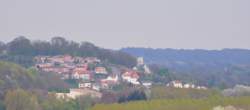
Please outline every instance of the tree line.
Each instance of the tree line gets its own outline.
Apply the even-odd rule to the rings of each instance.
[[[89,110],[90,107],[95,103],[95,99],[92,98],[88,96],[83,96],[76,99],[75,100],[71,99],[58,99],[54,94],[44,95],[39,94],[28,91],[21,89],[17,89],[13,90],[9,90],[6,94],[4,101],[0,102],[0,110]]]
[[[13,61],[23,65],[28,66],[32,64],[32,59],[34,56],[41,55],[51,55],[49,56],[57,55],[61,55],[68,54],[73,56],[92,57],[97,57],[101,59],[101,60],[108,61],[111,63],[122,65],[129,67],[135,66],[136,62],[136,58],[126,53],[120,51],[110,50],[102,48],[100,48],[91,43],[87,42],[83,42],[79,43],[74,41],[69,41],[62,37],[54,37],[49,41],[44,41],[38,40],[32,41],[22,36],[16,38],[10,42],[9,42],[5,44],[4,42],[0,42],[0,59],[4,60]]]

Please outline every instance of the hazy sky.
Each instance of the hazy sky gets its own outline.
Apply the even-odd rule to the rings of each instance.
[[[162,48],[201,48],[210,49],[233,48],[246,48],[250,49],[250,0],[0,0],[0,40],[7,42],[18,36],[25,36],[28,38],[33,39],[50,40],[51,37],[57,36],[61,36],[71,40],[79,41],[89,41],[95,43],[96,45],[115,49],[128,46]]]

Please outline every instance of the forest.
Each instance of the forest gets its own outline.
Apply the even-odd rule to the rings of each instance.
[[[250,85],[250,50],[246,49],[229,49],[215,50],[193,49],[163,49],[141,48],[124,48],[120,50],[122,51],[135,56],[144,57],[146,63],[152,65],[156,65],[168,68],[169,71],[175,75],[171,76],[175,79],[178,79],[184,81],[197,83],[211,87],[218,87],[223,89],[227,88],[231,88],[238,84],[245,85]]]
[[[33,59],[34,56],[43,55],[48,55],[52,56],[57,55],[61,55],[68,54],[73,56],[92,57],[96,57],[104,61],[107,61],[116,64],[123,65],[129,67],[133,67],[136,63],[136,58],[124,52],[112,50],[105,49],[98,47],[91,43],[87,42],[80,42],[80,43],[73,41],[66,40],[65,38],[61,37],[54,37],[49,41],[44,41],[38,40],[32,41],[22,36],[16,38],[8,43],[0,42],[0,58],[1,60],[10,61],[20,64],[27,67],[31,66],[34,64]]]

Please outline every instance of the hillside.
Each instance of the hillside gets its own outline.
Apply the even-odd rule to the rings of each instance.
[[[232,87],[238,84],[250,85],[250,68],[249,70],[250,65],[250,50],[238,49],[234,49],[212,50],[187,50],[179,49],[181,50],[175,49],[162,49],[140,48],[125,48],[120,50],[122,51],[131,54],[131,55],[144,57],[146,63],[151,64],[155,64],[162,65],[170,69],[175,74],[178,79],[189,80],[194,80],[200,83],[205,84],[209,86]]]
[[[230,65],[250,65],[250,50],[238,49],[233,49],[213,50],[185,50],[179,49],[181,50],[175,49],[161,49],[141,48],[125,48],[120,51],[122,51],[131,54],[135,56],[140,56],[144,57],[146,62],[148,63],[155,64],[160,64],[172,67],[177,66],[182,66],[184,67],[190,65],[211,67],[216,67],[220,68],[222,67],[226,67]]]
[[[39,41],[41,40],[31,41],[24,37],[18,37],[16,38],[10,42],[6,43],[0,42],[0,60],[11,61],[22,65],[28,67],[34,64],[33,59],[34,56],[45,55],[51,56],[67,54],[74,56],[89,57],[96,57],[104,61],[106,61],[114,64],[123,65],[129,67],[133,67],[136,63],[136,58],[126,53],[119,51],[105,49],[98,47],[91,43],[87,42],[80,42],[80,43],[72,41],[67,40],[62,37],[55,37],[50,40],[52,41]]]
[[[65,88],[66,86],[66,84],[62,81],[58,77],[51,74],[44,73],[40,74],[35,70],[33,69],[26,69],[16,64],[7,62],[0,61],[0,100],[2,99],[4,94],[9,90],[20,88],[28,90],[42,90],[46,91],[50,88]]]

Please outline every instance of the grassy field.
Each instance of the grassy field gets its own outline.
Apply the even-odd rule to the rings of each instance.
[[[244,110],[250,110],[250,97],[233,97],[229,98],[215,97],[211,97],[213,98],[197,99],[160,99],[144,101],[138,101],[125,103],[119,104],[98,104],[94,106],[91,110],[212,110],[214,107],[219,106],[228,106],[230,105],[235,107],[240,108]]]

